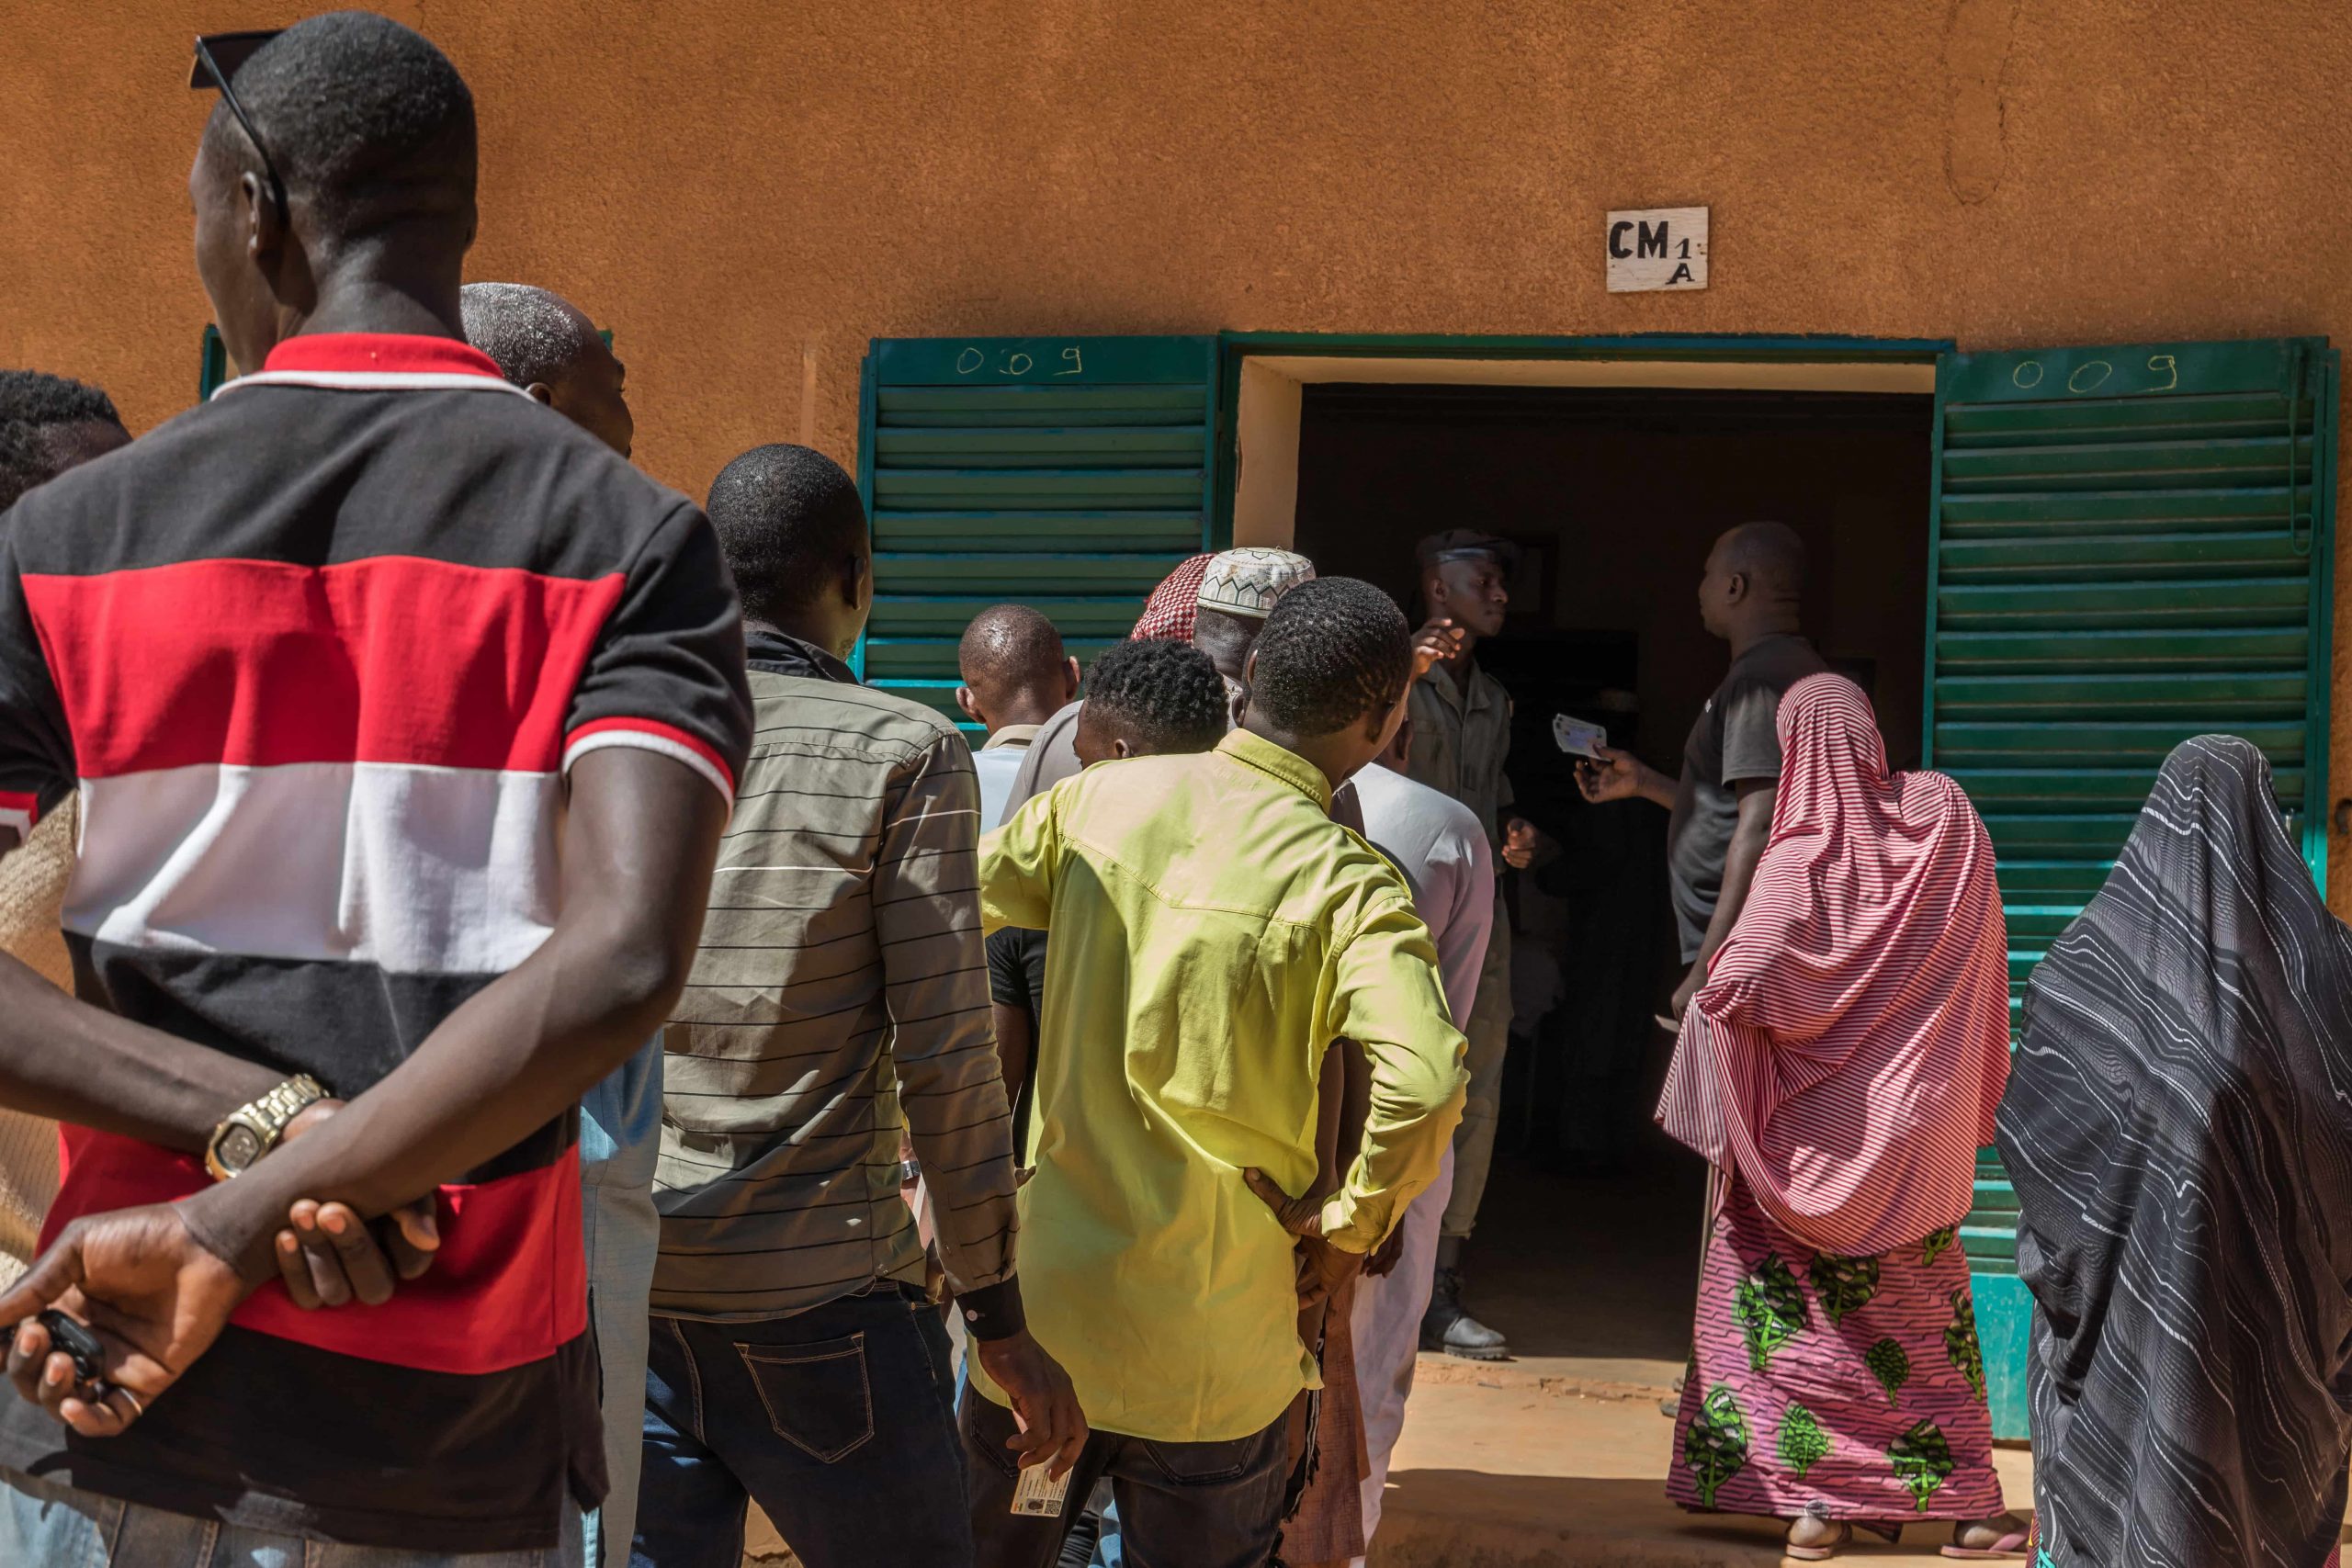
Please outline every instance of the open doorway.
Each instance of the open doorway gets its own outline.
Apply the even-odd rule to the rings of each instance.
[[[1510,772],[1521,810],[1552,840],[1549,863],[1505,880],[1515,933],[1514,1022],[1495,1170],[1471,1247],[1471,1305],[1524,1356],[1679,1362],[1695,1285],[1703,1168],[1649,1124],[1671,1040],[1652,1021],[1679,976],[1665,872],[1665,814],[1644,802],[1587,807],[1548,731],[1555,712],[1590,719],[1668,774],[1728,656],[1699,626],[1694,590],[1712,540],[1738,522],[1775,517],[1798,530],[1810,551],[1805,626],[1826,656],[1871,691],[1894,766],[1917,766],[1920,747],[1933,407],[1927,392],[1405,383],[1327,379],[1298,388],[1294,543],[1325,571],[1370,579],[1418,611],[1414,541],[1442,528],[1476,526],[1522,546],[1509,628],[1479,656],[1511,693],[1515,712]]]

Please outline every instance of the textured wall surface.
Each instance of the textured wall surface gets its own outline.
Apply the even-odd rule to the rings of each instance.
[[[483,225],[470,276],[537,281],[567,293],[618,334],[649,469],[697,493],[734,450],[808,429],[839,457],[854,448],[858,355],[870,335],[1283,329],[1379,332],[1816,332],[1953,337],[1971,347],[2319,333],[2352,338],[2344,192],[2352,186],[2352,128],[2339,99],[2352,71],[2352,13],[2338,0],[1886,0],[1868,6],[1804,0],[1373,0],[1272,6],[1234,0],[863,0],[582,6],[575,0],[385,0],[447,49],[478,93],[484,142]],[[101,380],[141,429],[190,400],[205,306],[190,270],[184,174],[208,100],[184,88],[190,36],[291,16],[248,0],[0,0],[16,51],[0,106],[0,357]],[[1713,285],[1706,292],[1611,297],[1602,290],[1601,213],[1613,207],[1711,204]],[[2335,774],[2352,785],[2352,722],[2338,716]]]

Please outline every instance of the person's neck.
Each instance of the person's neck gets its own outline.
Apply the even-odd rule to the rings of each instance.
[[[1792,613],[1760,616],[1752,622],[1735,626],[1728,639],[1732,658],[1736,660],[1762,642],[1777,637],[1802,635],[1797,616]]]
[[[1003,728],[1024,726],[1041,726],[1067,705],[1067,698],[1057,699],[1052,692],[1024,691],[1000,703],[989,705],[989,734],[992,736]]]
[[[746,615],[744,622],[746,632],[761,632],[790,638],[815,647],[846,663],[857,641],[854,629],[845,635],[839,626],[828,625],[821,616],[786,616],[768,621]]]
[[[459,298],[460,271],[455,259],[447,266],[397,268],[376,265],[353,265],[321,276],[313,299],[305,307],[281,306],[279,338],[332,333],[406,334],[464,340]]]
[[[1352,774],[1356,759],[1346,731],[1314,738],[1296,736],[1270,722],[1259,709],[1251,708],[1245,716],[1242,727],[1250,733],[1303,759],[1320,771],[1335,792]]]

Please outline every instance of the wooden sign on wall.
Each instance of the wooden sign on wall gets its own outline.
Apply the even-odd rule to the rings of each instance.
[[[1705,289],[1708,279],[1708,208],[1702,207],[1610,211],[1606,219],[1607,289],[1611,292]]]

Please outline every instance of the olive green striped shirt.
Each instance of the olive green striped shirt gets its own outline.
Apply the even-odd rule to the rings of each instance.
[[[804,643],[755,630],[749,643],[757,732],[720,851],[695,968],[666,1032],[664,1119],[655,1194],[663,1221],[650,1308],[658,1314],[715,1320],[766,1318],[808,1309],[884,1280],[922,1283],[924,1254],[899,1186],[902,1131],[909,1131],[931,1195],[944,1264],[967,1306],[986,1309],[1012,1271],[1015,1217],[1010,1119],[994,1047],[977,886],[978,792],[967,746],[956,729],[931,709],[854,682],[844,665]]]

